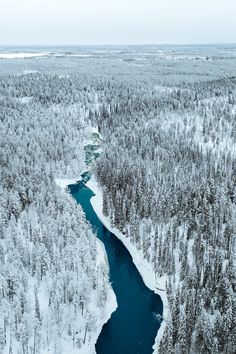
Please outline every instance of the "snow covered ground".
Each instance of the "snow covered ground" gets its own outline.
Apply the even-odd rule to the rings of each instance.
[[[131,254],[134,263],[142,277],[143,280],[147,287],[152,290],[161,297],[163,304],[163,317],[165,320],[168,316],[169,311],[168,308],[168,303],[165,290],[166,278],[163,276],[162,278],[156,279],[155,273],[150,263],[145,260],[137,249],[133,243],[128,239],[116,228],[112,227],[109,218],[104,216],[102,212],[102,205],[103,197],[102,192],[94,176],[87,182],[87,186],[96,194],[91,199],[91,203],[96,214],[106,228],[120,239]],[[158,353],[159,344],[163,334],[166,323],[164,319],[159,330],[153,347],[154,351],[154,354]]]
[[[80,179],[78,178],[55,178],[55,181],[58,187],[59,186],[62,190],[63,191],[65,191],[66,190],[68,185],[74,184]]]
[[[39,58],[52,57],[59,58],[63,57],[76,58],[91,58],[95,56],[92,54],[83,53],[79,54],[73,53],[69,54],[63,53],[41,52],[3,52],[5,53],[0,53],[0,59],[22,59]]]
[[[46,57],[50,55],[50,53],[45,52],[33,53],[21,52],[18,52],[14,53],[0,53],[0,59],[24,59],[31,58],[42,57]]]

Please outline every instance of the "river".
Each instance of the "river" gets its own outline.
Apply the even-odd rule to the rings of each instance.
[[[104,244],[106,251],[110,269],[110,280],[117,299],[118,307],[109,320],[104,326],[96,344],[96,350],[97,354],[151,354],[153,351],[152,347],[154,344],[157,333],[160,326],[160,322],[155,315],[159,314],[162,315],[163,311],[163,305],[160,297],[148,288],[145,285],[138,271],[133,262],[130,254],[123,244],[114,234],[107,230],[98,218],[92,207],[90,200],[94,194],[86,185],[87,175],[83,174],[81,182],[68,186],[71,194],[82,207],[86,216],[87,221],[90,223],[97,236]]]

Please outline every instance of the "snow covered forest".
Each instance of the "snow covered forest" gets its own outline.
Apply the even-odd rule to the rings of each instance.
[[[165,280],[169,312],[164,321],[165,329],[158,348],[159,354],[234,354],[236,346],[236,105],[236,53],[227,59],[215,49],[212,57],[202,54],[196,55],[196,48],[190,56],[185,53],[168,52],[165,58],[163,54],[129,53],[112,54],[90,58],[57,58],[14,60],[14,70],[10,61],[2,59],[0,74],[0,324],[0,353],[25,354],[40,354],[48,352],[55,354],[86,353],[85,348],[106,316],[104,310],[109,300],[109,270],[101,255],[98,242],[81,209],[67,193],[62,192],[55,182],[56,177],[78,178],[85,169],[84,145],[91,133],[93,127],[97,127],[103,139],[102,153],[97,161],[94,173],[103,193],[103,214],[136,246],[138,251],[155,270],[157,282],[162,276]]]
[[[108,289],[108,269],[106,263],[101,260],[101,254],[95,237],[86,221],[81,209],[68,194],[61,192],[55,183],[55,177],[72,176],[79,177],[84,167],[84,142],[90,131],[85,122],[89,108],[96,102],[94,90],[85,90],[78,78],[67,80],[60,77],[28,74],[24,76],[1,75],[0,80],[0,181],[0,348],[0,352],[17,354],[41,353],[49,349],[51,353],[78,353],[78,349],[82,346],[81,354],[86,352],[84,346],[91,340],[90,335],[97,331],[96,327],[103,318]]]
[[[170,312],[166,320],[165,332],[160,344],[159,353],[234,353],[236,346],[236,271],[235,267],[236,233],[236,81],[235,77],[192,84],[183,84],[178,87],[139,86],[130,84],[112,84],[105,86],[102,94],[105,98],[101,115],[95,118],[106,141],[102,155],[98,162],[96,173],[104,192],[103,213],[109,215],[114,226],[119,228],[153,266],[157,277],[166,276],[166,288]]]

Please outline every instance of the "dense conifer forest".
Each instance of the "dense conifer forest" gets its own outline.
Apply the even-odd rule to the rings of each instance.
[[[67,193],[62,193],[54,179],[60,177],[78,177],[85,169],[84,145],[94,127],[98,128],[103,140],[102,151],[93,171],[103,192],[103,213],[136,247],[139,252],[155,271],[157,282],[160,277],[165,277],[169,312],[164,320],[165,330],[158,347],[159,354],[234,354],[236,346],[236,142],[236,92],[235,55],[227,57],[215,51],[213,56],[178,56],[174,50],[171,57],[143,56],[137,60],[137,53],[124,53],[92,59],[45,59],[14,62],[14,71],[10,62],[3,59],[0,72],[0,321],[0,352],[18,354],[40,354],[49,349],[52,354],[76,353],[83,344],[88,342],[102,318],[110,287],[108,266],[100,258],[96,238],[81,209]]]
[[[105,142],[103,153],[97,164],[96,175],[103,189],[103,213],[109,215],[113,224],[135,243],[136,247],[153,266],[158,277],[166,274],[166,284],[170,313],[166,321],[165,332],[160,344],[159,353],[234,353],[236,346],[236,276],[235,261],[236,231],[235,227],[236,203],[236,78],[229,78],[192,84],[182,84],[177,88],[142,85],[116,84],[109,83],[104,86],[101,96],[101,101],[105,96],[100,117],[95,117]]]
[[[5,75],[0,77],[0,181],[0,352],[17,354],[40,353],[49,348],[55,354],[77,352],[82,343],[89,341],[89,337],[98,324],[97,311],[101,318],[106,301],[108,282],[108,267],[99,260],[96,239],[81,210],[67,193],[61,193],[55,182],[55,177],[66,176],[79,176],[84,167],[84,155],[83,144],[89,132],[85,123],[89,107],[95,104],[96,99],[93,90],[85,90],[77,77],[67,81],[56,76],[36,75],[30,74],[25,76]],[[95,304],[95,308],[91,308],[91,302]]]

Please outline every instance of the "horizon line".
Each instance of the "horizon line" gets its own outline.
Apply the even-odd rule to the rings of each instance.
[[[216,42],[211,42],[163,42],[147,43],[149,42],[143,43],[115,43],[117,44],[111,43],[86,43],[58,44],[44,44],[46,43],[34,44],[28,43],[22,44],[24,43],[18,44],[1,44],[0,42],[0,47],[29,47],[27,46],[34,47],[74,47],[91,46],[95,46],[93,47],[100,46],[132,46],[168,46],[166,45],[175,46],[186,46],[191,45],[189,46],[202,45],[236,45],[236,41],[234,42]]]

